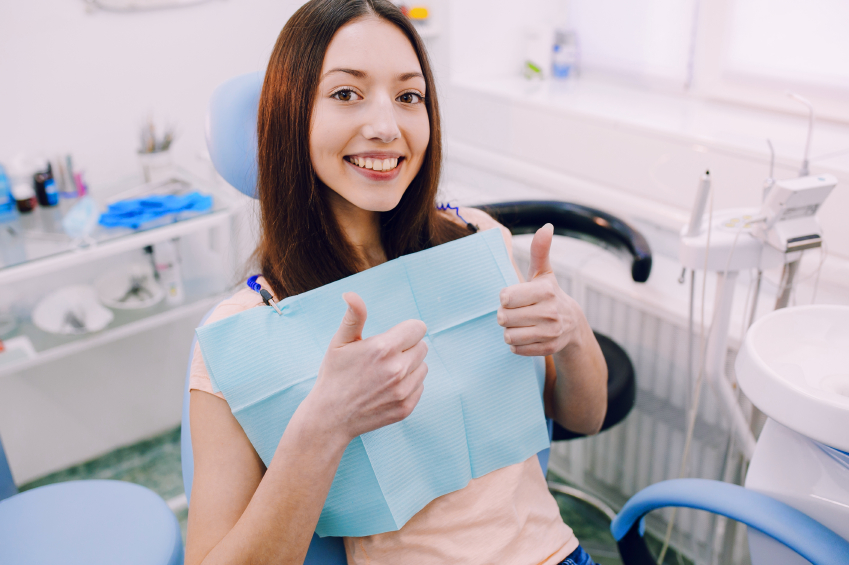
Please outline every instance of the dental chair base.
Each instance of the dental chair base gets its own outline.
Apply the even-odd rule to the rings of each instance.
[[[849,541],[849,454],[821,444],[769,419],[764,426],[746,477],[745,488],[765,494],[805,513]],[[748,534],[752,565],[804,565],[808,562],[781,544],[755,530],[749,530]],[[849,564],[849,554],[844,562]]]

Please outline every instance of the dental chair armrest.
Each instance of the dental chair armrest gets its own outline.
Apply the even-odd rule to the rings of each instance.
[[[625,565],[655,565],[655,559],[650,555],[640,531],[642,518],[651,511],[660,508],[672,506],[705,510],[731,518],[759,531],[779,541],[815,565],[826,565],[846,563],[849,555],[849,542],[812,518],[790,506],[765,495],[733,484],[703,479],[675,479],[654,484],[640,491],[629,500],[611,524],[611,531],[618,544]]]
[[[635,228],[620,218],[596,209],[568,202],[556,201],[514,201],[472,206],[488,213],[510,230],[514,235],[533,233],[546,223],[552,223],[556,234],[590,241],[618,254],[626,256],[631,262],[631,272],[633,280],[637,282],[644,282],[648,279],[652,265],[651,249],[643,235]]]

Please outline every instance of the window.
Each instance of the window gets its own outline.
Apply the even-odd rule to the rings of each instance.
[[[574,0],[569,4],[568,15],[570,24],[577,32],[579,37],[582,69],[589,72],[600,71],[609,74],[617,74],[644,81],[667,83],[681,89],[688,81],[688,68],[690,60],[696,0],[645,0],[637,2],[626,0]]]

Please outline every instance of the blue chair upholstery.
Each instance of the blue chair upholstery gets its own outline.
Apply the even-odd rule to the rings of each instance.
[[[257,113],[264,73],[256,72],[235,77],[218,86],[211,97],[206,124],[206,140],[211,159],[216,169],[227,182],[248,196],[256,198],[257,172]]]
[[[12,476],[7,460],[1,438],[0,441],[0,501],[17,494],[17,489]]]
[[[654,565],[655,561],[649,552],[642,537],[643,517],[652,510],[670,506],[693,508],[713,512],[741,522],[779,541],[815,565],[833,565],[849,563],[849,542],[820,523],[801,512],[768,496],[733,484],[703,479],[675,479],[654,484],[640,491],[629,500],[611,524],[611,531],[618,544],[624,565]]]
[[[183,547],[179,523],[164,501],[154,492],[135,484],[119,481],[90,480],[58,483],[41,487],[0,500],[0,563],[36,565],[111,565],[117,563],[132,565],[181,565],[183,561]],[[0,463],[6,460],[0,445]]]

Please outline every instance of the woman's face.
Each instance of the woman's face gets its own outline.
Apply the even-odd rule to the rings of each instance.
[[[393,209],[420,168],[428,145],[430,129],[427,111],[424,104],[425,82],[418,59],[411,44],[404,34],[392,24],[378,18],[361,18],[344,26],[334,35],[325,55],[311,126],[310,151],[312,164],[318,176],[332,191],[360,209],[379,212]]]

